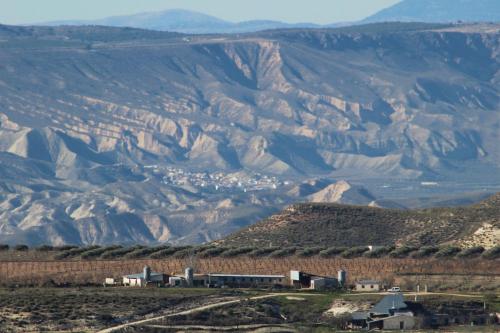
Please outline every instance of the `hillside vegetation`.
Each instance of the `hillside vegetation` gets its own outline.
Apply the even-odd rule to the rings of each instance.
[[[268,246],[284,247],[289,246],[347,246],[390,245],[399,244],[419,246],[452,243],[468,247],[477,246],[493,247],[500,244],[499,232],[500,228],[500,193],[476,205],[456,208],[440,208],[417,210],[400,210],[333,204],[297,204],[257,224],[238,232],[219,242],[223,245]]]

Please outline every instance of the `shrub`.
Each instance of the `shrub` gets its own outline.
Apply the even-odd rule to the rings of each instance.
[[[390,252],[389,255],[390,257],[395,258],[405,258],[409,256],[410,254],[411,253],[417,250],[415,247],[407,246],[402,246],[404,247],[397,248]]]
[[[199,253],[199,256],[202,258],[207,258],[216,257],[220,256],[223,252],[227,251],[228,249],[224,247],[212,247],[214,248],[209,248]]]
[[[391,252],[394,248],[392,247],[380,247],[382,248],[377,248],[372,251],[365,252],[363,255],[364,257],[371,258],[380,258],[385,256]]]
[[[440,258],[449,258],[453,257],[459,253],[460,251],[461,253],[461,248],[459,247],[453,246],[449,246],[447,247],[441,248],[435,255],[435,257]]]
[[[362,255],[367,251],[370,249],[367,247],[354,247],[349,249],[348,249],[341,253],[341,257],[346,258],[354,258],[358,257]]]
[[[268,255],[278,250],[280,248],[274,247],[268,247],[270,248],[265,248],[257,249],[249,253],[248,256],[253,257],[263,257]]]
[[[78,246],[72,245],[66,245],[62,246],[54,247],[54,250],[57,251],[66,251],[79,248]]]
[[[192,247],[188,247],[184,249],[179,251],[175,252],[174,257],[179,259],[186,258],[194,254],[194,250]]]
[[[274,258],[278,258],[290,256],[296,253],[296,248],[294,247],[290,247],[288,248],[279,249],[271,253],[270,256]]]
[[[102,247],[94,249],[81,253],[81,258],[85,260],[95,258],[101,256],[104,252],[112,250],[115,250],[120,247],[112,246],[110,247]]]
[[[152,255],[153,253],[158,252],[164,250],[168,248],[168,246],[157,246],[159,247],[154,247],[148,248],[150,247],[136,249],[132,252],[131,252],[124,256],[129,259],[134,259],[141,258]]]
[[[112,259],[121,258],[127,254],[137,250],[137,247],[133,247],[125,248],[119,247],[121,248],[116,248],[106,249],[100,256],[101,259]]]
[[[464,249],[456,255],[458,256],[456,257],[463,258],[472,258],[480,256],[485,250],[484,247],[481,246],[477,246],[475,247]]]
[[[348,248],[346,247],[332,247],[327,249],[319,252],[320,256],[326,258],[334,257],[348,250]]]
[[[242,247],[240,248],[235,248],[229,249],[222,253],[222,257],[234,257],[242,255],[247,254],[253,251],[255,249],[252,247]]]
[[[150,255],[150,258],[155,259],[160,259],[172,256],[173,255],[180,251],[182,251],[190,248],[192,247],[188,247],[184,246],[185,247],[169,247],[165,249],[154,253]]]
[[[0,251],[8,251],[10,247],[8,246],[10,245],[4,244],[0,244]]]
[[[482,254],[482,257],[485,259],[491,260],[498,259],[500,258],[500,246],[496,246],[486,251]]]
[[[39,252],[46,252],[53,251],[54,249],[54,247],[49,245],[44,245],[37,247],[35,250]]]
[[[297,252],[297,255],[301,257],[309,257],[317,255],[322,251],[325,250],[324,248],[320,247],[314,247],[310,248],[306,248],[302,250]]]
[[[28,251],[29,249],[30,248],[26,245],[21,244],[17,245],[14,248],[15,251]]]
[[[414,258],[426,258],[432,256],[439,251],[439,247],[433,246],[425,246],[427,247],[423,247],[416,251],[411,254],[411,257]]]
[[[54,257],[57,260],[65,259],[67,258],[74,257],[88,251],[100,248],[99,246],[88,246],[90,247],[79,248],[75,248],[65,251],[62,252],[58,254]]]

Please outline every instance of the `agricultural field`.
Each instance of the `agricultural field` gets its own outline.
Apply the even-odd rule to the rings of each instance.
[[[93,332],[125,322],[137,320],[152,314],[158,315],[232,298],[240,296],[244,292],[208,289],[198,290],[176,289],[153,289],[93,288],[20,288],[0,289],[0,333],[41,332]]]
[[[7,245],[0,245],[0,261],[32,261],[49,260],[56,261],[79,260],[110,260],[151,259],[181,259],[191,257],[195,257],[203,259],[212,258],[232,258],[239,257],[262,258],[280,258],[287,257],[310,258],[342,258],[346,259],[359,258],[385,258],[402,259],[406,258],[419,259],[435,258],[440,259],[471,259],[478,258],[488,260],[500,259],[500,246],[487,249],[479,246],[464,248],[449,245],[435,246],[391,246],[378,247],[371,252],[368,247],[361,246],[347,247],[308,246],[299,247],[226,246],[214,244],[195,246],[175,246],[165,245],[149,247],[139,245],[131,246],[116,245],[106,246],[89,246],[85,247],[69,246],[58,247],[44,246],[30,248],[25,245],[19,245],[11,247]]]

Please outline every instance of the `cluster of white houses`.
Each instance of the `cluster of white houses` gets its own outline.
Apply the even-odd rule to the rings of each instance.
[[[297,288],[318,290],[338,288],[344,286],[346,282],[346,272],[342,270],[338,272],[338,277],[327,277],[314,275],[298,271],[291,271],[289,279],[283,275],[235,274],[210,273],[206,274],[194,274],[193,268],[186,268],[184,275],[167,274],[154,272],[146,265],[141,273],[126,275],[120,279],[112,278],[107,278],[104,283],[105,286],[119,285],[135,287],[157,286],[158,287],[168,286],[173,287],[210,287],[215,288],[222,287],[237,288],[260,287],[277,287],[292,286]]]

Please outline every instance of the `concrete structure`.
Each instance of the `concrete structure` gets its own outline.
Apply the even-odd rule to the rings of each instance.
[[[339,285],[340,286],[344,287],[347,283],[347,272],[344,270],[340,270],[339,269],[337,278]]]
[[[335,278],[316,277],[311,279],[310,288],[310,289],[315,290],[320,290],[333,289],[338,287],[339,285],[338,280]]]
[[[102,284],[106,287],[107,286],[116,286],[120,284],[119,280],[114,278],[106,278],[104,284]]]
[[[379,249],[384,248],[384,246],[379,246],[369,245],[368,248],[370,252],[372,252]]]
[[[182,287],[186,285],[185,280],[183,277],[175,276],[170,276],[168,282],[169,286],[174,287]]]
[[[152,272],[148,266],[145,266],[142,273],[134,274],[123,276],[122,281],[122,285],[127,286],[144,287],[150,285],[163,286],[168,280],[168,276],[162,273]]]
[[[265,287],[284,286],[286,278],[282,275],[251,275],[229,274],[214,274],[210,273],[212,274],[208,274],[208,285],[215,287],[232,287],[236,288],[245,287]]]
[[[370,322],[368,326],[368,330],[376,329],[376,328],[384,330],[411,330],[415,329],[416,325],[416,319],[411,312],[409,313],[403,313]]]
[[[367,312],[356,312],[352,314],[352,323],[354,328],[358,327],[370,330],[378,329],[381,330],[413,330],[418,324],[413,312],[409,311],[407,305],[404,301],[404,296],[400,293],[395,293],[385,297]]]
[[[193,286],[194,275],[194,271],[193,268],[189,267],[185,269],[185,278],[187,286],[191,287],[192,286]]]
[[[337,278],[331,277],[327,277],[319,276],[299,271],[293,270],[290,273],[290,285],[296,288],[301,289],[311,289],[315,290],[332,289],[339,287],[339,282]]]
[[[381,290],[381,284],[379,281],[371,280],[361,280],[357,282],[356,283],[355,290],[359,292],[377,292]]]

